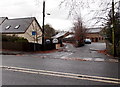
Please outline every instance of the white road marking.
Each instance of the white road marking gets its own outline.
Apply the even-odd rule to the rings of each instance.
[[[74,53],[69,53],[67,54],[62,56],[61,58],[65,58],[73,54]]]
[[[59,72],[51,71],[43,70],[31,69],[25,68],[15,67],[5,66],[1,66],[0,68],[2,68],[6,70],[8,70],[20,72],[28,73],[37,74],[48,75],[60,77],[72,78],[77,79],[89,80],[94,81],[102,82],[109,83],[120,84],[120,79],[106,77],[92,76],[79,74],[67,73]]]
[[[100,58],[96,58],[93,60],[98,61],[105,61],[105,59]]]
[[[119,60],[115,59],[109,59],[110,62],[119,62]]]
[[[92,58],[82,58],[87,61],[92,61],[94,59]]]

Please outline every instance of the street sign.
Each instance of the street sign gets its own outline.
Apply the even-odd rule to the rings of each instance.
[[[47,38],[45,42],[48,44],[50,44],[52,42],[48,39]]]
[[[53,39],[52,42],[54,43],[58,43],[58,39]]]
[[[32,35],[36,35],[36,31],[32,31]]]

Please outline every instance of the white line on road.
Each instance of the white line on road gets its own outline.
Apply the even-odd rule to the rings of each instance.
[[[5,66],[1,66],[0,68],[4,68],[2,69],[8,70],[20,72],[28,73],[37,74],[48,75],[60,77],[72,78],[77,79],[88,80],[102,82],[109,83],[120,84],[120,79],[112,78],[105,77],[93,76],[78,74],[67,73],[59,72],[51,71],[43,70],[31,69],[25,68],[15,67]]]
[[[95,58],[94,61],[105,61],[105,59],[99,58]]]
[[[61,58],[65,58],[73,54],[74,53],[69,53],[67,54],[62,56]]]

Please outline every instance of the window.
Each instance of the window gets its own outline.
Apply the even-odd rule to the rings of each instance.
[[[5,30],[6,28],[6,30],[10,28],[12,26],[6,26]]]
[[[15,29],[17,29],[21,26],[19,25],[15,26]]]
[[[100,40],[101,40],[100,36],[99,39]]]

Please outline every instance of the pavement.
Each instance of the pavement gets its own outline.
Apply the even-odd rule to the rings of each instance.
[[[7,50],[0,50],[0,54],[5,55],[14,55],[25,54],[29,52],[18,51],[8,50]]]

